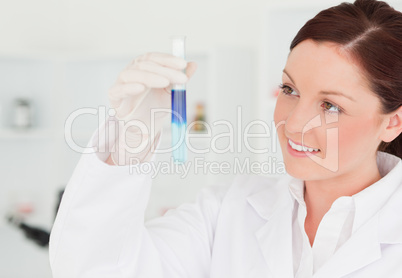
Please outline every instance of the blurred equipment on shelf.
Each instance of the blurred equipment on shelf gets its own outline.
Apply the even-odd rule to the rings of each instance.
[[[34,241],[36,244],[42,247],[47,247],[49,243],[50,233],[51,232],[44,229],[30,225],[29,225],[23,221],[23,216],[16,213],[12,213],[14,214],[10,214],[6,217],[8,221],[8,222],[22,230],[27,238]],[[58,199],[56,207],[55,216],[56,216],[61,202],[64,191],[64,189],[59,191],[58,195]]]
[[[28,99],[24,98],[16,98],[14,102],[14,110],[13,127],[19,129],[26,129],[32,126],[32,107],[31,103]]]
[[[200,102],[201,103],[197,103],[196,108],[196,114],[194,118],[194,121],[198,121],[192,127],[192,131],[199,132],[205,132],[206,130],[205,124],[202,122],[205,122],[205,113],[204,104]]]
[[[49,232],[39,228],[28,225],[22,221],[22,219],[15,216],[8,216],[7,218],[9,222],[22,230],[27,238],[32,240],[38,245],[43,247],[48,246],[50,234]]]

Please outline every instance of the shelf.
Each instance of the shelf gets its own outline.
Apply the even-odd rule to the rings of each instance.
[[[0,139],[49,139],[54,138],[57,134],[58,133],[53,130],[49,129],[29,128],[31,129],[21,129],[4,128],[0,129]]]

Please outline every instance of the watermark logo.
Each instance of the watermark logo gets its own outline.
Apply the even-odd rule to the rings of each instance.
[[[181,129],[180,139],[175,145],[165,149],[161,148],[156,149],[154,145],[152,152],[161,154],[165,153],[169,153],[176,149],[181,144],[186,144],[187,149],[196,154],[203,154],[213,152],[218,154],[242,152],[243,148],[252,153],[258,154],[275,153],[279,150],[276,140],[271,140],[271,145],[258,149],[250,143],[250,140],[257,138],[265,138],[276,139],[276,133],[274,121],[269,124],[262,120],[254,120],[248,123],[242,131],[242,118],[239,116],[236,123],[226,120],[220,120],[210,123],[202,121],[195,121],[186,126],[186,129]],[[74,139],[72,135],[73,126],[75,121],[81,116],[86,115],[92,115],[98,118],[99,127],[108,117],[116,115],[114,109],[107,110],[103,105],[97,108],[81,108],[76,110],[69,115],[65,122],[65,129],[64,131],[66,144],[73,150],[79,153],[87,153],[112,151],[99,148],[101,141],[107,141],[109,138],[120,139],[120,143],[124,143],[125,151],[132,154],[140,153],[148,146],[150,140],[140,140],[136,147],[129,139],[138,135],[136,139],[141,138],[144,134],[148,138],[154,138],[162,126],[158,121],[157,113],[176,112],[169,109],[150,109],[151,121],[149,126],[141,120],[123,120],[115,119],[113,124],[107,127],[108,131],[98,135],[99,144],[94,147],[84,147],[79,145]],[[209,139],[210,143],[208,147],[199,149],[196,145],[191,143],[192,139],[198,139],[203,138]],[[191,132],[192,127],[197,124],[202,124],[205,128],[205,132],[199,133]],[[255,126],[263,127],[264,133],[255,133],[250,130]],[[213,129],[218,127],[221,129],[225,129],[228,131],[213,135]],[[219,148],[219,141],[226,140],[230,142],[223,148]],[[241,105],[236,109],[241,116]]]
[[[243,129],[242,112],[242,107],[238,105],[236,121],[220,120],[212,122],[194,121],[188,124],[185,129],[180,129],[181,133],[178,141],[168,147],[156,144],[152,141],[156,139],[162,127],[162,120],[165,116],[176,112],[169,109],[161,108],[150,109],[150,117],[144,121],[135,119],[123,120],[115,118],[116,113],[115,109],[107,109],[104,105],[97,108],[82,108],[74,111],[66,118],[64,135],[67,145],[76,152],[86,154],[97,152],[102,153],[114,153],[118,160],[118,165],[128,165],[131,173],[138,171],[145,173],[171,173],[175,171],[179,174],[187,175],[189,167],[193,167],[195,173],[200,173],[202,169],[207,169],[207,173],[217,174],[242,173],[271,174],[284,174],[285,170],[283,162],[277,160],[273,154],[281,153],[277,140],[277,130],[280,125],[287,125],[282,121],[276,126],[274,122],[269,123],[258,119],[247,123]],[[327,116],[317,115],[305,124],[302,131],[302,142],[304,146],[304,136],[314,128],[326,128],[326,147],[320,152],[321,156],[309,155],[310,159],[319,165],[335,173],[339,167],[339,158],[338,129],[336,125],[330,126],[338,121],[338,115]],[[73,139],[73,131],[74,122],[84,115],[89,115],[98,118],[98,134],[92,138],[98,142],[86,147],[80,145]],[[194,154],[194,161],[188,161],[180,166],[174,163],[153,162],[149,163],[141,162],[147,153],[160,154],[170,153],[181,145],[185,144],[188,151]],[[238,154],[245,152],[257,155],[266,155],[266,159],[261,162],[254,162],[249,158],[242,160],[234,155],[234,159],[230,162],[206,161],[205,156],[212,153],[219,155],[227,153]],[[201,124],[205,127],[203,132],[190,132],[195,124]],[[193,142],[200,139],[209,143],[201,145]],[[216,134],[212,131],[217,129],[226,131]],[[256,128],[263,132],[251,132]],[[183,123],[179,114],[175,116]],[[107,122],[101,129],[101,124]]]
[[[193,161],[191,160],[186,161],[186,163],[176,164],[171,157],[170,161],[146,162],[140,163],[139,158],[131,158],[129,165],[129,174],[149,174],[153,178],[157,177],[160,174],[175,174],[180,176],[180,178],[184,178],[192,171],[195,175],[200,174],[211,174],[215,175],[220,174],[226,175],[233,174],[255,174],[259,175],[263,174],[278,175],[286,174],[284,163],[271,156],[264,162],[253,161],[248,157],[242,159],[238,157],[234,157],[233,161],[209,161],[202,157],[195,157]]]

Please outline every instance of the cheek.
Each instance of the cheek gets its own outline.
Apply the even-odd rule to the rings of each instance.
[[[372,119],[357,119],[359,120],[350,121],[342,124],[339,128],[339,149],[343,157],[349,157],[358,155],[360,156],[364,153],[371,153],[376,147],[376,131],[375,126],[376,122]]]

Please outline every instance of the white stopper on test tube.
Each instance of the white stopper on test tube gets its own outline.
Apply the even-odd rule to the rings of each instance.
[[[172,54],[177,57],[179,57],[185,59],[185,42],[186,36],[173,36],[172,39]]]
[[[185,59],[186,59],[186,56],[185,51],[186,53],[185,44],[186,36],[182,35],[176,35],[178,36],[173,36],[171,37],[172,43],[172,55],[178,57]],[[173,84],[173,86],[172,88],[176,90],[184,90],[186,89],[185,84]],[[185,72],[185,70],[182,71]]]

